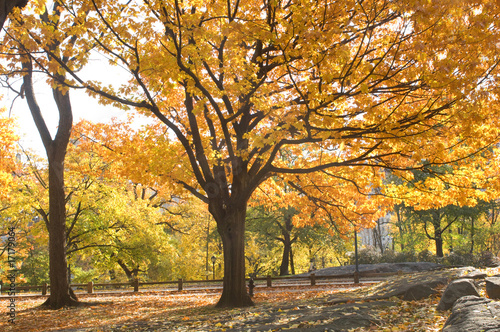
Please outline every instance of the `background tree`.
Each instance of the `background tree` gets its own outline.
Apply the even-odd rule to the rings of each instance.
[[[4,190],[5,195],[0,198],[0,231],[1,235],[7,235],[11,227],[16,234],[16,259],[19,272],[17,282],[22,283],[48,282],[48,269],[44,266],[36,266],[37,262],[48,262],[47,237],[45,226],[36,209],[38,202],[39,183],[31,165],[41,161],[13,142],[6,141],[1,154],[6,157],[1,161],[8,165],[9,172],[8,185]],[[0,269],[9,270],[7,263],[7,240],[0,250],[0,255],[5,258],[0,265]],[[6,119],[9,126],[0,128],[0,132],[9,132],[13,129],[14,119]]]
[[[421,194],[411,194],[407,195],[408,200],[394,206],[394,215],[395,225],[398,230],[399,236],[395,236],[401,247],[401,252],[409,249],[415,251],[417,245],[421,250],[427,246],[424,237],[433,242],[437,257],[443,257],[445,249],[445,241],[450,251],[468,252],[472,254],[474,250],[476,238],[482,238],[483,243],[487,242],[489,227],[484,227],[489,214],[493,211],[496,204],[494,200],[489,202],[482,199],[488,199],[487,192],[495,190],[493,188],[489,188],[481,194],[460,200],[456,200],[454,204],[443,205],[428,201],[422,201],[417,204],[412,202],[421,198]],[[388,187],[395,185],[399,188],[418,187],[426,187],[425,183],[434,181],[438,178],[445,179],[451,176],[458,178],[470,173],[461,174],[453,165],[434,167],[429,166],[421,171],[413,171],[410,179],[397,178],[390,175]],[[442,200],[441,195],[445,196],[444,201],[458,194],[453,186],[448,185],[445,180],[440,190],[431,191],[427,193],[434,196],[436,200]],[[484,167],[478,167],[482,173]],[[473,171],[472,166],[468,171]]]
[[[370,188],[362,190],[367,192],[363,195],[360,187],[350,187],[346,178],[340,180],[326,172],[311,175],[306,178],[300,178],[296,176],[269,179],[258,188],[253,195],[249,205],[257,207],[252,210],[252,214],[248,217],[251,231],[258,232],[265,236],[281,242],[283,247],[280,269],[280,275],[285,275],[289,273],[289,266],[295,275],[293,257],[292,244],[299,243],[308,251],[307,263],[326,247],[331,248],[333,244],[328,240],[334,237],[340,244],[344,240],[339,233],[341,227],[344,238],[352,229],[350,222],[354,221],[360,225],[369,226],[377,215],[382,215],[385,210],[380,206],[373,210],[373,200],[368,199]],[[348,204],[355,201],[359,204]],[[360,180],[358,186],[363,185]],[[375,183],[369,183],[370,187]]]
[[[483,242],[486,246],[486,250],[490,251],[497,256],[500,254],[500,225],[498,222],[498,199],[490,202],[489,206],[490,210],[488,212],[486,216],[486,226],[488,230],[489,235],[487,239]]]
[[[421,225],[415,218],[411,218],[411,211],[405,207],[403,203],[394,206],[394,211],[393,222],[394,228],[398,230],[393,232],[393,241],[399,245],[399,252],[407,253],[408,252],[419,252],[428,247],[427,246],[425,238],[425,233],[421,229]]]
[[[422,160],[438,165],[460,160],[497,141],[498,135],[496,98],[486,98],[497,94],[497,75],[499,30],[495,20],[499,10],[497,2],[444,1],[440,3],[372,0],[363,2],[337,1],[328,4],[305,0],[293,2],[215,1],[208,7],[195,0],[180,2],[98,2],[89,0],[65,3],[73,14],[63,17],[68,23],[59,25],[58,32],[85,34],[72,26],[71,22],[84,22],[86,38],[96,44],[96,49],[117,64],[127,69],[131,79],[120,87],[111,87],[80,77],[74,66],[61,66],[70,72],[74,81],[67,84],[86,88],[92,94],[104,97],[101,101],[139,109],[154,116],[164,124],[163,137],[176,137],[175,154],[169,149],[159,157],[164,161],[170,156],[179,156],[182,165],[188,165],[184,175],[171,180],[206,203],[217,224],[224,250],[224,286],[219,306],[242,306],[252,304],[245,287],[244,238],[247,203],[255,189],[272,175],[317,173],[321,176],[332,174],[338,179],[349,179],[349,175],[360,174],[354,181],[366,181],[362,175],[379,174],[379,168],[390,168],[402,172],[423,167]],[[297,161],[292,168],[278,158],[283,152],[295,154]],[[469,179],[459,187],[470,187],[467,197],[477,194]],[[60,66],[64,63],[54,54],[52,66]],[[77,14],[88,10],[94,13],[85,16]],[[457,195],[450,195],[449,200],[462,199]],[[440,185],[435,181],[426,184],[435,187]]]
[[[423,225],[423,229],[427,238],[433,241],[435,246],[436,257],[444,257],[444,245],[445,231],[449,229],[458,219],[456,208],[453,206],[448,206],[444,208],[421,211],[414,211],[414,215]]]
[[[283,208],[272,212],[270,211],[266,211],[265,207],[251,209],[247,217],[248,228],[249,232],[259,233],[261,238],[267,238],[272,241],[279,241],[282,247],[281,252],[281,256],[278,275],[283,276],[291,274],[295,274],[292,245],[298,240],[297,231],[292,222],[292,218],[295,213],[294,208]]]
[[[247,217],[247,230],[246,249],[247,269],[250,274],[263,276],[268,275],[284,275],[308,272],[312,260],[317,268],[323,268],[334,265],[344,265],[347,251],[352,251],[352,240],[337,234],[330,228],[317,224],[296,227],[291,220],[296,211],[291,208],[287,209],[282,208],[271,210],[266,206],[250,207]],[[288,236],[291,240],[288,249],[285,241]]]
[[[292,245],[298,240],[298,233],[292,221],[293,216],[297,214],[296,208],[288,203],[296,193],[284,183],[280,182],[277,178],[268,181],[259,187],[252,197],[251,205],[256,207],[253,211],[252,215],[248,216],[252,220],[250,224],[253,225],[252,229],[274,240],[280,241],[283,247],[279,271],[279,275],[282,276],[290,274],[290,268],[292,274],[295,274]]]

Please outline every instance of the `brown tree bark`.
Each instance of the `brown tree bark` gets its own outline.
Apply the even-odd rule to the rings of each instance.
[[[118,264],[122,269],[125,273],[129,281],[132,282],[138,277],[138,274],[140,270],[138,266],[135,268],[131,269],[127,266],[123,260],[119,259],[117,261]]]
[[[471,231],[470,242],[471,240],[470,254],[473,254],[474,250],[475,242],[474,243],[475,229],[475,217],[473,216],[469,219],[471,219]]]
[[[45,304],[54,309],[77,304],[77,299],[70,287],[68,277],[66,247],[66,216],[65,201],[64,178],[63,174],[64,170],[63,162],[58,161],[57,158],[49,158],[49,221],[48,225],[49,239],[49,265],[50,287],[50,295]]]
[[[433,226],[434,230],[434,234],[432,238],[435,242],[435,246],[436,254],[437,257],[444,257],[443,244],[443,240],[442,236],[443,232],[441,225],[442,216],[440,212],[436,211],[435,210],[432,214],[432,218],[431,222]]]
[[[292,214],[288,213],[285,213],[284,218],[284,225],[278,222],[278,226],[280,227],[283,238],[276,238],[283,243],[283,250],[282,261],[280,267],[280,276],[290,275],[289,269],[291,253],[292,249],[292,245],[296,240],[296,238],[292,239],[291,233],[293,228],[292,218]]]
[[[290,274],[289,269],[289,262],[291,247],[291,242],[290,235],[288,235],[290,234],[284,235],[284,240],[282,241],[284,246],[283,248],[283,252],[282,259],[280,267],[280,274],[278,275],[283,276],[288,275]]]
[[[218,230],[222,238],[224,258],[224,267],[223,290],[222,294],[217,304],[217,307],[244,307],[254,305],[247,291],[245,281],[245,258],[244,254],[245,246],[245,233],[246,203],[243,206],[230,208],[226,208],[227,213],[224,219],[216,219]]]
[[[400,248],[401,252],[404,252],[405,247],[404,244],[404,238],[403,234],[404,234],[403,226],[403,222],[401,214],[401,207],[402,206],[398,205],[396,207],[395,205],[395,210],[397,218],[397,222],[396,223],[399,231],[400,243]]]

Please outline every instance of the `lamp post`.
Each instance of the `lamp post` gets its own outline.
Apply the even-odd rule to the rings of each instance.
[[[211,259],[213,266],[213,280],[215,280],[215,267],[216,257],[214,256],[212,256]]]
[[[358,245],[357,236],[357,232],[356,227],[354,231],[355,247],[355,267],[354,278],[354,282],[355,284],[359,284],[359,270],[358,251]]]

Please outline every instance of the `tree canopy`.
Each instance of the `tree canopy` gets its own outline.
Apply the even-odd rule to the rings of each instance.
[[[219,305],[239,306],[251,304],[244,285],[244,236],[247,202],[257,187],[274,175],[292,176],[296,186],[312,198],[323,193],[324,180],[344,181],[356,191],[366,187],[376,192],[386,168],[407,176],[409,171],[432,165],[460,163],[475,154],[477,165],[486,165],[487,157],[477,154],[498,141],[498,124],[499,3],[487,0],[409,1],[368,0],[364,1],[217,1],[133,1],[125,2],[84,0],[54,2],[55,11],[48,13],[41,2],[32,3],[32,10],[11,22],[3,46],[23,45],[18,54],[9,53],[11,70],[27,52],[39,70],[58,73],[52,82],[66,88],[84,88],[104,103],[134,108],[159,120],[166,139],[173,141],[172,149],[154,151],[173,169],[188,168],[171,178],[158,173],[160,179],[179,185],[206,203],[217,224],[224,248],[224,289]],[[129,75],[129,81],[109,86],[80,70],[95,52],[109,59],[110,64],[123,68]],[[473,189],[468,194],[477,195],[486,183],[480,171],[475,176],[446,179],[450,185]],[[33,44],[49,53],[49,57],[42,57],[33,50]],[[324,204],[322,208],[338,210],[338,206]],[[293,164],[281,156],[294,155]],[[440,189],[441,183],[425,184]]]

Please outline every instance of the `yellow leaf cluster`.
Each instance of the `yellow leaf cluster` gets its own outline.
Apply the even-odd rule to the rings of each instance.
[[[5,116],[6,110],[4,109],[0,109],[0,199],[7,199],[13,180],[13,172],[17,169],[17,164],[15,152],[15,145],[18,138],[15,133],[15,126],[16,124],[14,119]]]

